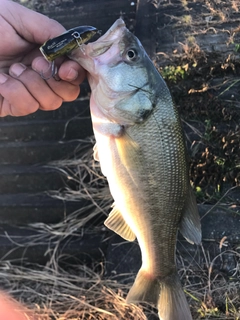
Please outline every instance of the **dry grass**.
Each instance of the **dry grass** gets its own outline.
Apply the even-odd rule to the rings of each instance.
[[[105,278],[103,264],[96,265],[95,269],[82,265],[68,265],[64,264],[64,268],[60,267],[64,258],[55,256],[54,261],[51,262],[51,266],[29,265],[24,262],[20,265],[13,264],[9,261],[1,262],[0,267],[1,288],[7,291],[19,301],[26,304],[37,315],[39,320],[48,320],[52,319],[61,320],[96,319],[100,320],[125,319],[134,320],[155,319],[156,311],[146,306],[144,308],[126,304],[124,298],[130,287],[119,282],[112,278]],[[204,259],[201,265],[196,264],[192,255],[192,264],[178,253],[179,273],[195,319],[219,319],[238,320],[240,315],[239,291],[240,293],[239,264],[232,272],[232,276],[228,278],[221,272],[216,272],[215,265],[217,259],[221,259],[222,255],[229,253],[233,254],[235,258],[239,260],[240,255],[238,251],[223,252],[211,260],[207,252],[202,246],[199,250]]]
[[[56,168],[67,175],[70,182],[74,181],[76,185],[73,191],[67,185],[65,192],[53,195],[66,199],[84,198],[90,200],[90,205],[68,216],[61,223],[50,225],[42,224],[33,224],[28,227],[36,231],[34,236],[27,239],[28,246],[37,246],[42,243],[49,244],[54,244],[49,261],[45,266],[37,265],[31,265],[23,261],[0,261],[0,270],[1,288],[7,291],[18,300],[26,304],[37,316],[41,320],[113,320],[127,319],[132,320],[157,319],[157,313],[155,309],[147,305],[141,306],[127,305],[124,299],[131,285],[122,283],[113,277],[106,277],[104,261],[99,261],[90,265],[74,264],[67,261],[65,256],[60,254],[58,248],[62,240],[68,238],[71,242],[71,237],[77,235],[89,222],[93,218],[107,214],[111,201],[105,178],[100,175],[99,166],[92,159],[92,151],[93,140],[82,141],[78,154],[82,160],[70,162],[58,163]],[[186,254],[182,255],[182,250],[178,250],[177,259],[179,273],[195,320],[200,319],[220,319],[237,320],[240,316],[240,303],[239,299],[240,287],[240,252],[238,247],[233,250],[225,250],[224,238],[220,245],[221,249],[217,255],[212,257],[205,246],[199,247],[195,253],[191,253],[186,246]],[[216,267],[225,254],[231,254],[237,262],[232,270],[226,275]],[[133,278],[134,275],[124,274],[123,278]],[[179,246],[185,246],[185,242],[179,242]]]
[[[32,309],[38,318],[42,320],[59,319],[57,320],[100,319],[127,319],[131,320],[136,319],[147,319],[142,310],[134,305],[127,305],[124,299],[125,292],[127,288],[113,280],[104,280],[101,275],[84,266],[75,266],[67,271],[59,267],[55,269],[36,265],[32,266],[19,266],[13,265],[9,262],[2,262],[0,265],[0,275],[5,289],[18,300],[25,303],[28,307]]]
[[[75,191],[68,186],[63,193],[48,192],[53,196],[66,200],[77,200],[82,199],[89,200],[89,204],[68,216],[61,222],[49,225],[42,223],[29,224],[29,229],[35,231],[33,236],[28,237],[26,241],[26,248],[33,247],[37,249],[39,245],[46,245],[45,255],[51,255],[45,266],[35,264],[31,265],[23,260],[19,261],[0,260],[0,270],[1,288],[32,309],[38,318],[42,320],[54,319],[58,320],[99,319],[127,319],[132,320],[147,319],[142,309],[135,306],[126,304],[124,297],[129,289],[128,285],[119,283],[113,279],[105,279],[103,261],[99,261],[88,266],[69,262],[70,257],[60,253],[61,242],[67,239],[70,243],[72,237],[79,236],[79,232],[89,232],[86,227],[90,220],[96,219],[102,215],[106,215],[112,201],[106,183],[106,179],[101,175],[99,166],[92,158],[92,139],[82,141],[76,153],[81,159],[49,164],[67,176],[70,184],[74,181]],[[16,248],[23,245],[12,239]],[[147,313],[152,314],[151,309],[146,307]],[[94,232],[98,232],[102,229],[96,227]]]
[[[221,272],[217,266],[223,259],[225,255],[230,255],[239,261],[240,254],[239,250],[224,250],[212,258],[208,250],[205,249],[206,243],[199,248],[198,254],[201,258],[200,263],[195,260],[196,257],[192,257],[192,263],[187,262],[182,255],[178,255],[178,261],[179,273],[184,284],[186,294],[190,299],[194,319],[226,319],[237,320],[240,316],[240,305],[239,294],[240,290],[239,269],[240,266],[238,262],[235,268],[230,271],[231,276],[227,276],[224,272]]]

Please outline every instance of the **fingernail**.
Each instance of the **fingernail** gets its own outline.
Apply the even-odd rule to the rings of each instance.
[[[22,74],[25,69],[26,71],[26,66],[22,64],[18,63],[17,64],[13,64],[10,68],[9,72],[11,76],[15,77],[19,77]]]
[[[43,58],[41,57],[39,57],[35,59],[32,65],[33,70],[39,73],[43,73],[47,72],[51,68],[51,64]]]
[[[2,74],[0,74],[0,84],[4,84],[8,79],[6,75]]]
[[[78,71],[74,70],[76,69],[70,68],[68,74],[66,76],[66,80],[70,80],[68,81],[72,80],[71,81],[75,80],[78,76]]]

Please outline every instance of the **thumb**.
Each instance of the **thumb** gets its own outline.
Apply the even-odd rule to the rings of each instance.
[[[24,307],[3,293],[0,293],[0,319],[3,320],[28,320],[32,320],[36,319],[31,312]]]
[[[51,19],[46,16],[31,10],[17,3],[11,1],[5,0],[1,0],[0,8],[1,10],[1,15],[5,17],[6,19],[12,26],[21,37],[28,41],[32,43],[36,43],[41,44],[47,40],[51,38],[59,35],[65,31],[65,28],[61,24],[56,21]]]

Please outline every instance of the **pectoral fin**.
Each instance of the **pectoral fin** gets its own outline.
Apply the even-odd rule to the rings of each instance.
[[[135,168],[139,166],[140,164],[140,149],[139,144],[135,141],[126,133],[121,137],[117,139],[116,140],[116,144],[119,156],[121,162],[131,176],[131,172],[135,170]]]
[[[123,238],[129,241],[134,241],[136,237],[129,226],[124,219],[120,211],[114,206],[113,210],[110,213],[108,217],[105,221],[104,223],[108,228],[112,230]]]
[[[191,187],[189,185],[189,190],[186,203],[184,208],[182,218],[180,224],[179,229],[182,234],[186,239],[188,241],[193,244],[200,244],[201,242],[201,224],[196,201],[195,196]]]

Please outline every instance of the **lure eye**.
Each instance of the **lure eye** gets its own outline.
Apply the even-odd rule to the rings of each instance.
[[[136,50],[134,49],[129,49],[127,52],[127,59],[130,61],[135,61],[138,56],[138,54]]]

